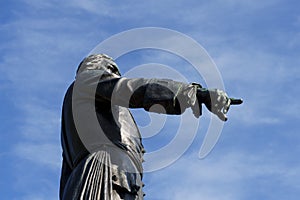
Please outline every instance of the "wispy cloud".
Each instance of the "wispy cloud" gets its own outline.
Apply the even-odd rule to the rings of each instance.
[[[17,144],[14,151],[21,159],[25,159],[30,161],[36,164],[41,165],[41,167],[45,168],[45,167],[52,170],[59,171],[59,170],[61,166],[61,154],[60,147],[58,143],[47,143],[37,144],[33,143],[25,142],[23,143]]]
[[[279,191],[273,191],[274,188],[285,190],[285,188],[290,188],[292,192],[296,193],[300,184],[299,180],[300,168],[294,165],[292,166],[279,160],[275,160],[268,156],[263,154],[254,156],[249,154],[236,153],[232,152],[225,155],[221,155],[209,157],[204,160],[197,160],[196,155],[185,156],[172,166],[148,176],[151,176],[150,183],[146,188],[149,192],[149,195],[151,199],[199,199],[208,199],[206,200],[217,199],[223,200],[232,199],[251,199],[261,196],[271,197],[277,194],[285,196]],[[252,182],[256,182],[256,187],[262,187],[266,189],[261,195],[257,190],[253,188]],[[278,186],[271,186],[272,182],[276,182]],[[159,194],[153,191],[160,190]],[[164,188],[162,190],[157,188]],[[288,169],[289,173],[285,170]]]
[[[32,104],[28,104],[30,102],[26,102],[27,104],[23,105],[22,108],[24,112],[23,123],[20,132],[26,139],[33,141],[49,141],[53,140],[56,142],[57,138],[59,138],[58,135],[60,124],[60,114],[59,110],[54,109],[52,110],[50,105],[49,107],[43,106],[37,102],[35,105],[33,100]]]
[[[18,108],[23,111],[19,113],[21,115],[19,119],[20,123],[16,124],[15,130],[19,133],[16,138],[12,138],[13,141],[11,147],[11,154],[14,158],[14,162],[16,165],[13,170],[14,170],[13,176],[15,181],[13,183],[12,188],[18,188],[19,193],[17,199],[57,199],[58,189],[57,183],[58,183],[62,157],[60,143],[60,111],[51,106],[47,106],[39,101],[38,97],[35,97],[37,101],[30,99],[25,99],[24,105]]]

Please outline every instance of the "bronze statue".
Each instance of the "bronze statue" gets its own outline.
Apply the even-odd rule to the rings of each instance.
[[[197,84],[188,84],[165,79],[146,79],[142,78],[130,79],[121,77],[117,66],[113,59],[103,54],[90,55],[82,61],[78,68],[75,81],[71,84],[66,93],[63,104],[61,137],[63,153],[63,159],[60,186],[60,199],[68,200],[87,199],[115,200],[122,199],[128,200],[143,199],[142,184],[143,171],[142,166],[144,150],[138,128],[128,108],[143,108],[147,111],[178,115],[183,113],[187,108],[191,108],[196,117],[200,117],[202,102],[213,113],[217,115],[223,121],[227,120],[226,114],[231,104],[240,104],[241,100],[230,99],[222,90],[208,90]]]

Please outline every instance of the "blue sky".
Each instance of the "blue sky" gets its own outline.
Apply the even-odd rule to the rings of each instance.
[[[204,159],[200,160],[198,155],[209,120],[209,113],[205,111],[199,123],[199,131],[183,156],[171,165],[159,170],[144,175],[146,199],[153,200],[182,199],[227,200],[270,199],[298,199],[300,194],[299,125],[299,79],[300,23],[299,0],[270,0],[262,1],[254,0],[170,1],[111,1],[49,0],[45,1],[33,0],[1,1],[0,22],[0,92],[1,96],[0,153],[1,162],[0,179],[0,199],[20,199],[24,200],[57,199],[58,193],[61,159],[60,136],[60,115],[63,96],[69,84],[73,81],[78,63],[98,44],[112,35],[134,28],[149,27],[162,27],[178,31],[194,39],[205,48],[216,64],[222,76],[227,93],[245,100],[243,106],[232,108],[229,113],[229,121],[225,123],[220,139],[211,153]],[[146,50],[134,52],[117,60],[123,74],[134,66],[154,62],[170,66],[184,75],[188,81],[197,81],[192,72],[185,71],[185,62],[165,52]],[[155,117],[167,121],[160,132],[153,137],[145,138],[145,145],[148,151],[159,149],[175,137],[177,117],[165,117],[154,115],[152,121]],[[138,124],[143,127],[149,125],[149,115],[143,111],[134,111]]]

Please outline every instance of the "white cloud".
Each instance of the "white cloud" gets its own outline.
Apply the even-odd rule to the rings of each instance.
[[[22,105],[21,109],[23,110],[25,116],[23,118],[23,123],[20,128],[20,132],[27,140],[34,141],[48,141],[46,142],[52,141],[56,142],[59,137],[60,125],[60,111],[55,109],[51,108],[50,110],[51,106],[45,106],[39,105],[42,103],[37,100],[30,102],[24,102],[25,105]]]
[[[57,2],[60,2],[55,0],[50,1],[46,1],[32,0],[24,0],[24,3],[33,7],[36,9],[40,9],[53,8],[54,5],[57,5]]]
[[[61,154],[60,147],[56,142],[55,144],[51,143],[41,143],[43,144],[25,142],[16,145],[14,150],[17,155],[22,159],[28,160],[36,164],[41,165],[41,167],[45,167],[52,170],[59,170],[61,166]]]
[[[82,9],[86,11],[94,14],[108,17],[116,14],[119,10],[116,6],[110,5],[109,6],[110,2],[106,1],[91,1],[73,0],[75,1],[70,1],[69,4],[70,4],[76,8]],[[119,2],[120,5],[123,3]]]
[[[256,193],[252,194],[255,190],[251,184],[256,183],[258,187],[265,187],[264,195],[270,197],[275,193],[280,195],[280,191],[272,191],[273,189],[282,187],[289,188],[296,193],[300,184],[299,180],[300,168],[296,166],[292,166],[284,162],[284,160],[276,160],[265,154],[255,155],[231,152],[224,155],[212,155],[203,160],[198,160],[195,154],[184,157],[170,167],[163,170],[144,175],[150,177],[150,185],[147,185],[146,190],[149,190],[149,198],[162,200],[167,199],[184,199],[195,200],[200,199],[209,200],[214,199],[223,200],[232,199],[230,200],[249,199],[254,196],[255,199]],[[155,190],[159,190],[161,193],[155,193]]]
[[[53,170],[57,170],[61,164],[61,149],[59,139],[60,141],[60,111],[54,109],[49,106],[42,106],[42,102],[26,100],[20,109],[23,111],[23,118],[22,123],[18,124],[19,138],[16,138],[16,143],[14,146],[14,153],[21,158],[32,162],[38,164],[45,166]]]

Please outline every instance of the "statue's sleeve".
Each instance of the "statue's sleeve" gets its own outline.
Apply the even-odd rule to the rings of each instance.
[[[186,108],[191,107],[195,105],[197,88],[193,85],[166,79],[155,79],[133,78],[114,78],[102,79],[98,77],[97,80],[92,81],[93,76],[86,76],[86,81],[87,85],[85,86],[86,90],[91,90],[88,88],[96,88],[94,94],[97,102],[108,102],[113,105],[117,105],[132,108],[143,108],[147,111],[169,114],[180,114],[184,112]],[[89,93],[92,95],[93,92]]]
[[[191,85],[167,79],[120,79],[116,85],[115,89],[117,92],[113,93],[113,100],[117,97],[117,103],[121,101],[120,97],[126,96],[127,101],[130,108],[143,108],[148,111],[159,113],[172,114],[180,114],[184,112],[186,108],[190,107],[194,105],[196,100],[196,89]],[[125,95],[126,88],[135,88],[131,91],[127,90],[127,94],[131,94],[130,97]]]

